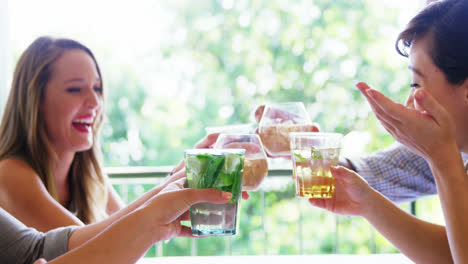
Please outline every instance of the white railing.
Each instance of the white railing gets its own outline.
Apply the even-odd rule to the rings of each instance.
[[[159,243],[148,251],[147,256],[153,257],[168,256],[196,256],[208,254],[221,255],[254,255],[289,254],[326,254],[341,253],[352,254],[375,253],[393,253],[398,252],[366,222],[362,219],[337,216],[311,206],[304,200],[294,198],[290,169],[271,169],[268,176],[259,191],[251,194],[251,199],[242,202],[240,222],[248,221],[249,225],[240,225],[239,235],[233,237],[211,238],[212,244],[218,246],[216,251],[206,253],[207,239],[191,239],[179,238],[168,243]],[[171,171],[173,167],[127,167],[123,168],[107,168],[107,172],[110,176],[112,183],[126,202],[132,201],[157,184]],[[256,249],[251,249],[252,245],[245,245],[241,242],[243,238],[241,234],[254,231],[254,235],[248,234],[248,241],[255,240]],[[244,230],[250,228],[250,221],[256,230]],[[405,209],[410,210],[409,205],[404,205]],[[175,253],[175,248],[182,248]],[[331,241],[327,245],[324,241]],[[411,207],[414,210],[414,203]],[[360,229],[360,233],[355,231]],[[287,240],[291,242],[283,242]]]

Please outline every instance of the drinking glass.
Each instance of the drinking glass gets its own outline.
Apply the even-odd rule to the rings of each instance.
[[[286,102],[284,103],[275,103],[266,105],[259,125],[259,134],[265,149],[269,156],[275,157],[278,156],[290,156],[289,132],[312,132],[313,126],[309,116],[302,102]]]
[[[323,198],[332,198],[335,191],[335,180],[330,171],[330,167],[338,165],[338,160],[342,142],[343,135],[338,133],[298,132],[294,132],[290,134],[291,153],[293,164],[293,172],[295,181],[296,193],[296,197]]]
[[[245,149],[191,149],[185,151],[185,158],[186,174],[188,187],[196,189],[215,188],[219,190],[232,193],[232,199],[228,202],[224,204],[216,204],[205,202],[195,204],[190,207],[191,224],[192,234],[198,236],[210,236],[235,235],[237,228],[237,221],[239,210],[243,173]]]
[[[257,134],[220,134],[215,144],[214,148],[217,149],[227,148],[234,149],[245,149],[245,156],[242,191],[257,191],[264,179],[268,173],[268,169],[267,158],[262,145],[261,140]]]

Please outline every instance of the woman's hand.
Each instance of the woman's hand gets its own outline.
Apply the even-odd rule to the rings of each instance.
[[[376,116],[385,128],[396,140],[405,145],[414,152],[422,156],[430,162],[443,158],[449,153],[453,153],[454,148],[457,148],[456,141],[455,123],[449,113],[426,91],[422,89],[412,90],[407,102],[407,106],[395,103],[381,93],[369,87],[366,83],[361,82],[356,85],[368,101],[372,109]]]
[[[213,188],[209,189],[181,189],[180,182],[175,182],[169,185],[156,196],[143,205],[146,214],[151,214],[152,218],[153,226],[152,226],[154,243],[172,238],[177,236],[188,237],[192,237],[191,228],[181,225],[180,221],[188,219],[188,211],[191,205],[202,202],[207,202],[219,204],[228,202],[232,197],[231,193],[217,190]]]
[[[198,149],[201,148],[212,148],[216,142],[218,138],[220,133],[211,133],[213,134],[209,134],[203,138],[195,144],[194,148]]]
[[[330,170],[335,179],[335,192],[333,198],[310,198],[309,201],[312,205],[329,211],[338,214],[348,215],[363,216],[366,214],[367,210],[366,204],[376,192],[371,188],[363,178],[356,173],[344,167],[339,166],[337,167],[331,167]]]

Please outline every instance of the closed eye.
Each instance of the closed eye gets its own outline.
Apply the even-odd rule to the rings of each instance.
[[[72,93],[77,93],[81,91],[81,88],[77,87],[70,87],[69,89],[68,87],[66,91]]]
[[[103,87],[95,87],[94,90],[95,91],[98,93],[102,94],[103,89],[101,88]]]

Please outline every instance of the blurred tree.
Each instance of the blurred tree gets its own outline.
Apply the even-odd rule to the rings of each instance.
[[[170,34],[163,41],[159,68],[153,73],[160,81],[157,87],[147,87],[140,80],[145,79],[128,69],[120,69],[118,78],[110,79],[109,84],[111,90],[108,111],[109,121],[104,131],[104,152],[107,165],[172,165],[182,158],[183,150],[190,147],[205,134],[205,126],[252,122],[252,112],[259,104],[282,101],[304,101],[313,120],[319,123],[323,130],[346,133],[352,130],[365,130],[371,133],[373,140],[368,147],[369,152],[389,145],[393,140],[376,122],[362,97],[354,87],[355,81],[364,80],[399,101],[403,101],[408,90],[409,76],[404,69],[405,60],[400,58],[393,50],[395,37],[398,31],[399,7],[382,8],[386,1],[382,3],[369,0],[322,0],[312,1],[254,0],[250,1],[214,0],[196,2],[179,0],[165,3],[167,9],[175,12]]]
[[[125,68],[118,71],[119,75],[109,80],[108,85],[111,90],[107,112],[109,121],[104,129],[103,148],[107,165],[171,165],[183,158],[183,150],[190,147],[205,134],[205,126],[252,122],[252,113],[258,105],[270,102],[303,101],[313,120],[321,125],[322,130],[346,133],[353,130],[366,130],[373,136],[366,151],[373,151],[389,145],[393,140],[376,121],[365,101],[353,84],[360,80],[366,81],[397,101],[403,101],[409,89],[409,75],[405,69],[405,59],[399,58],[394,49],[394,41],[398,32],[401,10],[406,8],[389,1],[357,0],[249,0],[209,0],[199,1],[178,0],[164,2],[173,22],[159,53],[149,53],[145,60],[159,60],[159,64],[144,76]],[[232,238],[212,238],[195,241],[198,255],[259,254],[370,253],[375,249],[379,252],[397,252],[386,240],[378,236],[373,240],[371,227],[363,219],[339,217],[314,209],[294,197],[293,187],[290,182],[283,189],[266,192],[264,198],[264,215],[260,214],[262,197],[256,194],[243,204],[239,235]],[[192,245],[189,239],[175,239],[163,246],[164,255],[190,255]],[[143,81],[146,77],[156,79],[157,87],[147,87]],[[233,249],[229,253],[227,243],[232,243]]]

